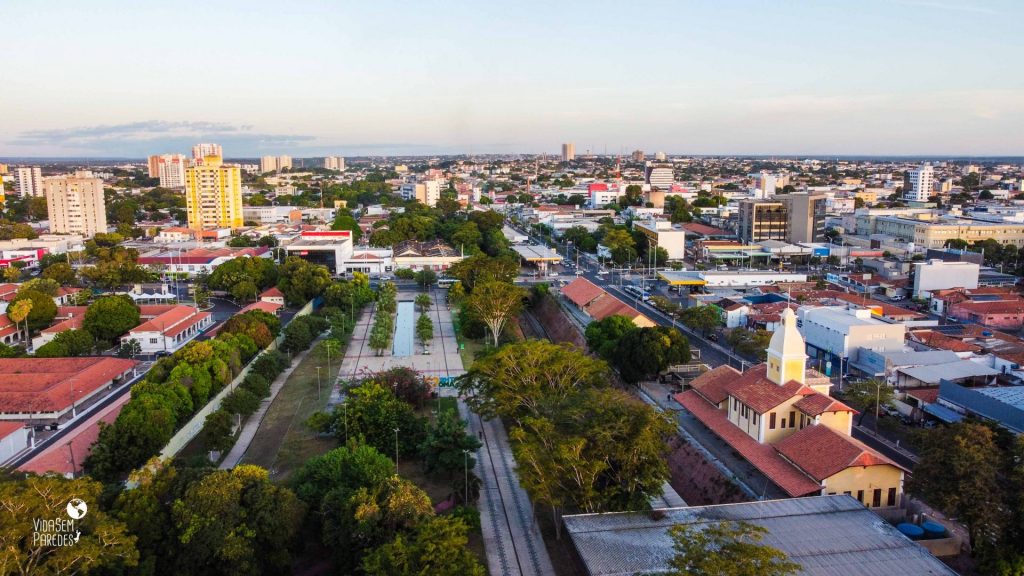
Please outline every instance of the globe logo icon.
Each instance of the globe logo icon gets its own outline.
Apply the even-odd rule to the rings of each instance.
[[[88,508],[87,504],[82,500],[78,498],[72,498],[67,505],[66,510],[69,517],[76,520],[83,518],[87,514]]]

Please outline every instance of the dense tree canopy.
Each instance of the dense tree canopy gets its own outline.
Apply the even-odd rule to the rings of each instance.
[[[291,305],[300,306],[315,297],[322,295],[331,282],[330,273],[326,267],[314,264],[295,256],[287,258],[280,268],[280,278],[278,286],[285,296],[286,301]]]
[[[603,358],[610,361],[615,357],[615,353],[620,341],[626,334],[638,329],[630,318],[619,315],[612,315],[598,321],[593,321],[584,329],[588,348]]]
[[[790,576],[800,573],[801,566],[789,560],[785,554],[774,548],[759,543],[767,532],[764,528],[742,522],[720,522],[701,525],[693,524],[681,524],[673,526],[669,529],[676,555],[670,562],[672,576]]]
[[[92,334],[95,339],[101,342],[112,343],[118,338],[140,323],[140,310],[130,297],[123,295],[113,295],[101,297],[89,305],[83,320],[83,329]]]
[[[24,300],[28,300],[32,302],[32,306],[27,317],[28,327],[30,331],[37,331],[50,325],[57,313],[57,307],[52,296],[36,290],[28,289],[21,289],[9,305],[12,306],[18,302]]]
[[[612,363],[619,371],[624,380],[628,382],[636,382],[655,375],[661,372],[671,365],[687,363],[690,359],[689,342],[679,331],[668,327],[658,326],[641,328],[627,333],[620,339],[613,356]]]

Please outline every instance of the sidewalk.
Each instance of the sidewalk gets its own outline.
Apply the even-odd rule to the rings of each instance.
[[[290,366],[285,369],[275,380],[271,386],[270,396],[263,401],[257,411],[246,419],[245,423],[234,445],[228,454],[219,465],[219,469],[226,470],[233,468],[238,464],[248,449],[263,420],[266,413],[296,367],[300,365],[308,353],[315,349],[318,343],[325,338],[324,333],[315,339],[307,350],[302,352],[294,358]]]
[[[477,451],[474,472],[482,481],[478,506],[490,574],[495,575],[532,576],[555,576],[554,569],[533,516],[533,508],[528,496],[519,483],[515,471],[515,464],[508,438],[500,419],[483,421],[460,399],[458,403],[460,414],[468,423],[469,432],[482,438],[483,446]]]

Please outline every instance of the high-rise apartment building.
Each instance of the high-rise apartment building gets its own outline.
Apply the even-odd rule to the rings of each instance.
[[[666,161],[667,157],[666,153],[661,151],[659,151],[655,153],[655,160],[661,162],[662,162]]]
[[[632,153],[632,160],[635,162],[643,162],[645,159],[645,153],[641,150],[634,150]]]
[[[907,171],[904,181],[904,199],[908,201],[921,202],[927,202],[929,197],[933,194],[934,178],[934,172],[932,166],[926,163],[917,169]]]
[[[345,160],[343,157],[335,156],[329,156],[324,158],[324,168],[329,170],[342,171],[346,170],[345,164]]]
[[[292,168],[292,160],[290,156],[263,156],[261,159],[260,168],[262,173],[277,172]]]
[[[824,241],[826,210],[827,198],[825,194],[797,193],[778,195],[775,199],[781,201],[786,209],[788,217],[788,233],[785,240],[792,243],[805,242],[820,242]]]
[[[223,153],[222,148],[219,144],[207,143],[201,143],[194,146],[192,150],[192,156],[195,163],[200,164],[208,157],[212,157],[223,158]]]
[[[768,198],[775,195],[778,183],[775,175],[766,171],[759,172],[761,173],[751,175],[754,179],[754,184],[759,193],[758,197],[763,198]]]
[[[80,234],[87,238],[107,231],[107,226],[104,199],[104,189],[102,179],[93,176],[91,172],[83,171],[70,176],[46,178],[43,182],[47,203],[51,232],[59,234]]]
[[[238,165],[225,165],[219,156],[207,156],[202,163],[186,169],[185,185],[186,203],[189,227],[194,229],[213,228],[238,228],[243,226],[243,217],[241,171]]]
[[[441,188],[441,181],[434,179],[418,181],[402,184],[400,188],[400,193],[404,200],[416,200],[423,204],[431,207],[435,206],[440,198]]]
[[[150,156],[148,160],[149,169],[151,178],[158,178],[160,181],[160,186],[166,188],[180,188],[184,187],[185,175],[185,170],[188,164],[187,158],[181,154],[164,154],[158,155]]]
[[[786,205],[779,201],[742,200],[739,205],[737,234],[743,243],[754,243],[766,240],[773,240],[786,241],[788,236],[789,219]]]
[[[561,157],[562,162],[570,162],[575,160],[575,143],[563,143],[561,149],[562,150]]]
[[[645,182],[651,186],[663,191],[669,190],[674,182],[674,170],[672,164],[662,163],[648,163],[645,168]]]
[[[29,167],[17,167],[15,170],[15,194],[22,197],[35,197],[44,195],[43,184],[40,167],[35,166]]]

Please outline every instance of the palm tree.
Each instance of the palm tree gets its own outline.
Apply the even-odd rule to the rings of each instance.
[[[29,335],[27,318],[33,307],[33,302],[29,299],[23,299],[12,304],[8,309],[7,314],[11,321],[15,322],[17,328],[20,324],[24,320],[26,329],[25,336],[26,343],[28,340]]]

